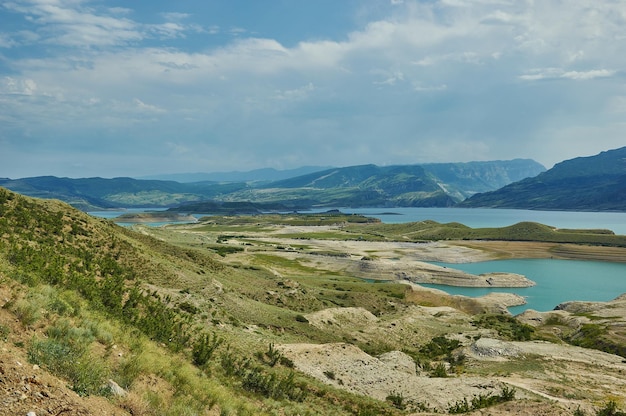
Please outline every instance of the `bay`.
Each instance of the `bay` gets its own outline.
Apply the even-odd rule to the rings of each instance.
[[[439,285],[422,285],[441,289],[450,294],[474,297],[480,296],[493,292],[501,292],[514,293],[524,297],[528,301],[526,305],[510,307],[509,311],[514,314],[518,314],[528,309],[543,311],[553,310],[558,304],[569,301],[609,301],[626,292],[626,264],[596,261],[576,260],[544,259],[513,259],[461,264],[441,263],[432,263],[474,274],[497,272],[508,272],[522,274],[535,282],[536,286],[525,288],[468,288]]]
[[[473,228],[505,227],[524,221],[532,221],[559,228],[588,229],[609,229],[617,234],[626,235],[626,212],[589,212],[522,210],[518,209],[462,208],[349,208],[341,207],[335,208],[345,213],[351,213],[364,215],[380,219],[383,223],[392,224],[433,220],[441,223],[458,222]],[[97,211],[89,212],[93,216],[112,219],[124,213],[137,213],[166,210],[151,208],[131,208],[123,210]],[[322,208],[304,212],[324,212],[334,208]],[[193,215],[198,218],[203,215]],[[162,225],[166,223],[158,223]]]
[[[589,261],[546,259],[516,259],[464,264],[439,264],[476,274],[495,272],[509,272],[521,274],[536,282],[536,286],[529,288],[465,288],[437,285],[431,285],[452,294],[459,294],[473,297],[481,296],[490,292],[508,292],[518,294],[526,298],[528,304],[509,308],[511,313],[518,314],[527,309],[542,311],[552,310],[560,303],[573,300],[590,301],[608,301],[626,292],[626,264]],[[536,222],[559,228],[584,229],[609,229],[617,234],[626,235],[626,212],[595,212],[549,211],[511,209],[453,208],[342,208],[336,208],[345,213],[352,213],[375,217],[388,224],[433,220],[441,223],[458,222],[474,228],[506,227],[523,221]],[[135,208],[122,211],[112,211],[90,212],[91,215],[107,218],[114,218],[122,213],[154,211],[159,210]],[[310,212],[324,212],[333,208],[311,210]],[[148,224],[157,227],[166,223],[161,222]]]
[[[456,222],[475,228],[503,227],[513,225],[520,222],[527,221],[535,222],[559,228],[590,229],[608,229],[620,235],[626,235],[626,212],[589,212],[567,211],[545,211],[533,210],[481,208],[355,208],[340,208],[341,212],[360,214],[377,218],[383,222],[391,224],[433,220],[441,223]]]

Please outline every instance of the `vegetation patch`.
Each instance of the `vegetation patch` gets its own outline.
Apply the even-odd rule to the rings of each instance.
[[[533,339],[535,332],[535,328],[529,325],[521,323],[520,321],[511,316],[499,314],[488,314],[479,316],[474,320],[474,324],[479,327],[491,329],[496,331],[500,337],[507,340],[516,341],[527,341]]]
[[[471,400],[464,399],[455,403],[448,408],[448,413],[453,414],[457,414],[466,413],[485,408],[509,401],[514,400],[515,396],[515,389],[504,385],[499,395],[490,394],[492,393],[475,395]]]

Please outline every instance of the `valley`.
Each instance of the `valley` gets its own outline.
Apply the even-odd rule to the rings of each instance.
[[[610,302],[571,302],[549,312],[528,312],[513,318],[505,308],[520,299],[493,294],[477,300],[419,286],[421,279],[445,281],[465,285],[485,284],[487,278],[501,287],[529,283],[519,276],[473,276],[428,265],[425,260],[463,261],[494,258],[543,256],[625,258],[624,237],[597,230],[573,231],[528,224],[502,229],[481,229],[431,222],[389,225],[367,217],[336,212],[307,215],[206,216],[195,223],[153,227],[139,224],[126,228],[87,215],[59,202],[32,199],[0,189],[0,277],[2,284],[0,317],[3,413],[20,414],[68,409],[67,414],[145,414],[389,415],[442,413],[548,415],[594,414],[613,405],[622,408],[626,402],[625,300],[622,296]],[[513,240],[521,229],[529,242]]]

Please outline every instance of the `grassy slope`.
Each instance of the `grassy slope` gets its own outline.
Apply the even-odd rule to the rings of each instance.
[[[266,299],[267,288],[282,289],[274,275],[257,267],[232,267],[223,264],[205,250],[176,246],[89,216],[58,202],[33,200],[0,189],[0,275],[4,285],[11,287],[10,300],[4,307],[14,314],[33,338],[22,343],[33,361],[64,378],[82,395],[107,394],[100,388],[107,378],[112,378],[131,391],[130,398],[118,399],[123,408],[142,407],[152,414],[182,414],[186,412],[204,412],[211,408],[226,413],[249,414],[274,413],[281,409],[287,414],[350,414],[360,409],[382,414],[394,414],[392,406],[330,388],[297,374],[287,364],[271,367],[258,359],[273,341],[333,342],[342,340],[331,333],[322,332],[296,319],[297,315],[338,303],[340,292],[330,288],[322,296],[304,294],[289,307],[280,298]],[[194,366],[194,359],[212,346],[218,346],[212,358]],[[145,380],[154,380],[166,394],[157,400]],[[61,364],[55,351],[76,356],[72,363]],[[8,325],[1,325],[8,338],[17,340],[19,329],[13,335]],[[119,361],[111,352],[113,345],[128,358]],[[79,367],[80,362],[90,362],[89,367]]]
[[[387,283],[374,285],[337,274],[322,273],[271,255],[253,256],[251,262],[230,264],[215,251],[224,226],[243,234],[246,229],[266,230],[284,217],[247,222],[242,230],[231,218],[218,219],[193,233],[180,233],[139,227],[134,231],[91,217],[58,202],[33,200],[0,189],[0,278],[8,300],[3,309],[19,320],[19,328],[0,321],[0,330],[6,340],[25,350],[31,361],[67,380],[82,395],[108,395],[101,385],[111,377],[130,392],[126,398],[111,399],[115,405],[130,412],[167,415],[215,412],[228,414],[395,414],[397,410],[387,404],[337,390],[294,372],[286,361],[271,366],[271,343],[310,342],[352,342],[373,355],[398,348],[418,357],[421,345],[432,337],[450,332],[474,331],[467,319],[452,324],[435,319],[411,329],[411,334],[362,330],[356,338],[352,330],[321,330],[307,323],[303,315],[331,307],[363,306],[384,322],[397,322],[416,299],[408,298],[402,285]],[[354,237],[404,239],[407,234],[423,232],[418,224],[387,229],[383,224],[346,225],[341,233]],[[443,234],[445,229],[468,231],[465,226],[429,224]],[[442,304],[443,299],[428,299],[430,305]],[[291,223],[302,224],[303,218],[290,218]],[[313,222],[328,221],[317,216]]]

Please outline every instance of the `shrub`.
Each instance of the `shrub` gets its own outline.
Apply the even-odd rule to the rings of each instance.
[[[443,363],[439,363],[430,373],[430,377],[437,378],[444,378],[448,377],[447,371],[445,366]]]
[[[216,349],[223,343],[223,339],[219,338],[214,332],[210,334],[205,334],[198,340],[194,344],[192,350],[192,356],[194,364],[200,367],[205,365],[212,357]]]
[[[599,409],[597,413],[595,414],[598,416],[626,416],[626,412],[624,412],[617,410],[617,404],[615,401],[611,400],[606,403],[603,408]]]
[[[28,357],[31,362],[46,368],[50,371],[68,379],[72,382],[72,387],[79,395],[102,394],[107,394],[103,389],[104,382],[108,376],[109,370],[103,361],[90,355],[89,348],[96,338],[91,328],[83,326],[76,327],[67,319],[61,319],[54,325],[49,327],[46,333],[49,338],[43,339],[34,339],[28,350]]]
[[[324,371],[323,373],[327,378],[331,380],[335,380],[335,375],[334,371]]]
[[[444,356],[450,355],[452,351],[459,347],[462,344],[457,340],[451,340],[443,336],[439,336],[434,338],[427,344],[421,347],[419,351],[422,356],[432,359]]]
[[[297,314],[295,320],[296,318],[296,321],[304,323],[309,323],[308,319],[304,316],[300,314]]]
[[[484,315],[475,321],[474,323],[479,326],[495,330],[500,336],[509,340],[520,341],[527,341],[533,338],[535,330],[532,326],[522,323],[513,317],[505,315]]]
[[[393,392],[386,397],[386,401],[390,402],[393,406],[400,410],[405,410],[406,408],[406,404],[404,396],[401,393]]]
[[[8,326],[1,324],[0,325],[0,340],[4,341],[6,342],[8,338],[9,332],[10,334],[10,329]]]
[[[504,386],[499,395],[493,395],[492,393],[476,395],[469,402],[466,397],[462,400],[448,407],[448,412],[452,414],[457,414],[464,413],[488,407],[501,403],[513,400],[515,397],[515,389]]]

